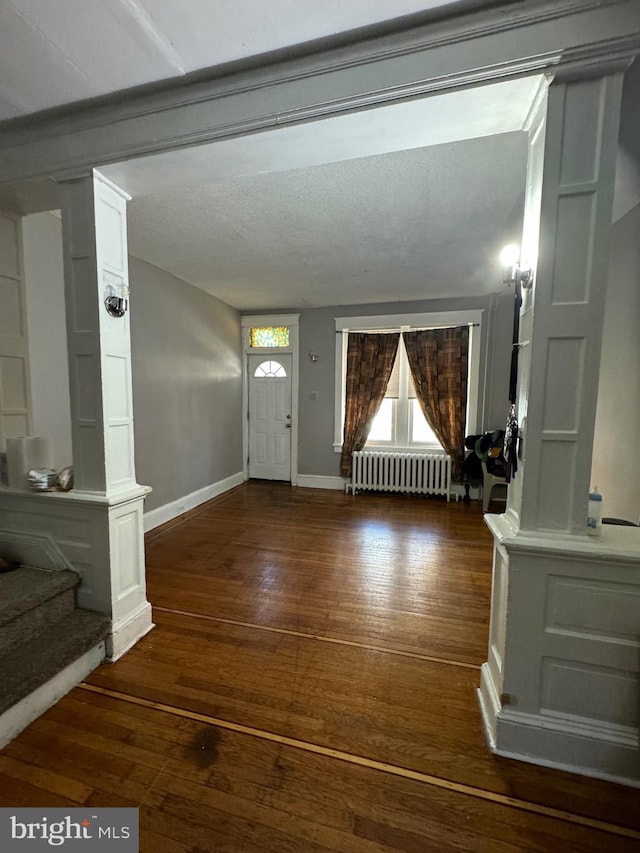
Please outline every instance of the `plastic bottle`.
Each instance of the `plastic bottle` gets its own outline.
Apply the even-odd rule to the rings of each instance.
[[[588,497],[587,534],[594,536],[600,536],[602,528],[603,500],[602,496],[598,491],[598,487],[594,486]]]

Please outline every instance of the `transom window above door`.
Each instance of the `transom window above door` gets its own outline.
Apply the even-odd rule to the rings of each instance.
[[[283,365],[276,361],[264,361],[254,370],[254,377],[259,378],[285,378],[287,374]]]
[[[253,326],[250,330],[250,348],[284,347],[287,348],[291,346],[290,333],[290,328],[287,326]]]

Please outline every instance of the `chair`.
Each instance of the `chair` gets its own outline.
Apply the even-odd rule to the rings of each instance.
[[[481,463],[483,478],[483,511],[487,513],[490,504],[493,490],[496,486],[504,486],[506,492],[508,485],[504,476],[489,472],[486,460],[482,458]]]

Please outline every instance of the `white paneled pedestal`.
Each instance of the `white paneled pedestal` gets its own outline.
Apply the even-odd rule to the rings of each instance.
[[[485,725],[492,748],[499,754],[640,786],[640,528],[605,526],[601,540],[586,538],[579,544],[547,537],[518,535],[504,516],[486,516],[495,540],[493,597],[488,661],[482,667],[480,698]]]
[[[111,634],[107,641],[107,657],[114,661],[153,627],[150,605],[146,598],[142,518],[144,498],[149,489],[138,488],[115,499],[84,495],[73,491],[68,493],[34,493],[13,489],[0,489],[0,547],[4,556],[26,564],[51,569],[72,569],[80,575],[82,581],[78,593],[78,606],[104,613],[112,617]]]

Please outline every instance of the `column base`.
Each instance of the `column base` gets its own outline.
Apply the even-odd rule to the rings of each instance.
[[[500,755],[640,788],[640,722],[637,711],[640,701],[640,640],[636,631],[640,620],[640,529],[606,527],[600,539],[517,532],[503,516],[485,516],[495,540],[492,608],[488,662],[483,665],[478,696],[489,749]]]
[[[107,660],[112,663],[117,660],[138,642],[144,636],[152,630],[155,626],[152,620],[152,607],[146,600],[137,610],[112,625],[111,633],[107,640],[106,646]]]

